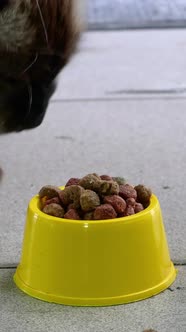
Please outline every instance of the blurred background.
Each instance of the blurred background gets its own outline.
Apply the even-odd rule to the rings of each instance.
[[[95,30],[96,29],[108,29],[113,30],[113,29],[146,28],[155,28],[186,27],[186,0],[88,0],[88,15],[89,29]]]

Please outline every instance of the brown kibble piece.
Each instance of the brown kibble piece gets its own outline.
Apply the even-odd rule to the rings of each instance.
[[[137,195],[137,193],[135,189],[131,185],[127,184],[125,185],[120,185],[119,188],[119,195],[126,200],[129,198],[134,198],[136,201]]]
[[[137,201],[142,204],[145,208],[150,204],[150,200],[152,193],[151,189],[148,188],[143,185],[139,185],[135,187],[135,189],[137,193]]]
[[[144,210],[144,208],[142,204],[140,203],[136,203],[134,209],[135,213],[138,213]]]
[[[78,213],[75,209],[72,209],[68,210],[68,211],[64,216],[65,219],[78,220],[80,220],[80,217]]]
[[[100,199],[99,197],[94,191],[90,190],[86,190],[81,194],[80,199],[80,204],[83,211],[88,212],[93,210],[100,205]]]
[[[39,192],[39,197],[42,198],[46,196],[48,197],[48,199],[54,198],[55,197],[59,197],[59,194],[61,191],[58,187],[49,185],[42,187],[40,191]]]
[[[47,205],[43,208],[43,212],[49,215],[54,216],[59,218],[63,218],[64,216],[64,210],[59,204],[53,203],[48,205]]]
[[[117,214],[113,207],[109,204],[104,204],[100,206],[95,209],[94,214],[94,219],[97,220],[113,219],[117,217]]]
[[[70,179],[69,179],[65,186],[66,187],[73,185],[79,185],[79,183],[80,179],[78,178],[72,178]]]
[[[124,212],[126,208],[126,203],[124,199],[116,195],[111,195],[113,196],[105,196],[104,199],[104,203],[112,205],[115,211],[119,214],[125,213]]]

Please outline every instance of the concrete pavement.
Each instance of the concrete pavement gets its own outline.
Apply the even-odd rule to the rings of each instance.
[[[0,190],[0,253],[0,313],[1,317],[0,332],[15,331],[98,332],[114,331],[119,332],[140,332],[151,328],[161,332],[186,332],[186,326],[186,289],[185,268],[186,260],[186,242],[185,203],[186,189],[184,185],[186,174],[185,166],[186,162],[186,95],[185,91],[186,83],[185,61],[186,51],[186,35],[184,30],[176,31],[160,31],[105,33],[86,34],[80,46],[80,50],[59,80],[59,87],[51,103],[45,120],[41,127],[35,130],[1,137],[0,143],[1,159],[0,163],[5,174]],[[71,176],[81,176],[93,171],[103,173],[126,176],[130,182],[135,184],[142,182],[150,186],[159,198],[163,214],[171,256],[179,272],[177,280],[168,290],[153,298],[133,304],[106,308],[75,308],[45,303],[28,297],[18,290],[12,282],[12,277],[20,257],[26,210],[28,201],[46,183],[61,185]]]

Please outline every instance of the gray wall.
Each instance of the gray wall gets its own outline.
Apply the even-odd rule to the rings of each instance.
[[[88,0],[88,5],[89,29],[111,29],[134,28],[149,28],[172,27],[186,27],[186,0]]]

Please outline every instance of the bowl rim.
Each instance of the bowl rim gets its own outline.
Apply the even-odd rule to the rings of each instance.
[[[156,195],[152,194],[149,206],[145,209],[142,211],[130,216],[126,216],[118,218],[101,220],[77,220],[61,218],[56,217],[48,215],[41,211],[39,207],[38,208],[39,199],[39,195],[37,194],[30,200],[28,208],[31,210],[34,215],[36,215],[42,219],[46,219],[44,220],[50,222],[52,221],[58,223],[64,223],[82,225],[88,225],[109,224],[114,223],[112,224],[119,223],[125,221],[125,223],[128,223],[136,221],[136,220],[146,216],[151,211],[156,208],[159,203],[158,199]],[[61,186],[58,188],[63,189],[64,187],[65,186]]]

